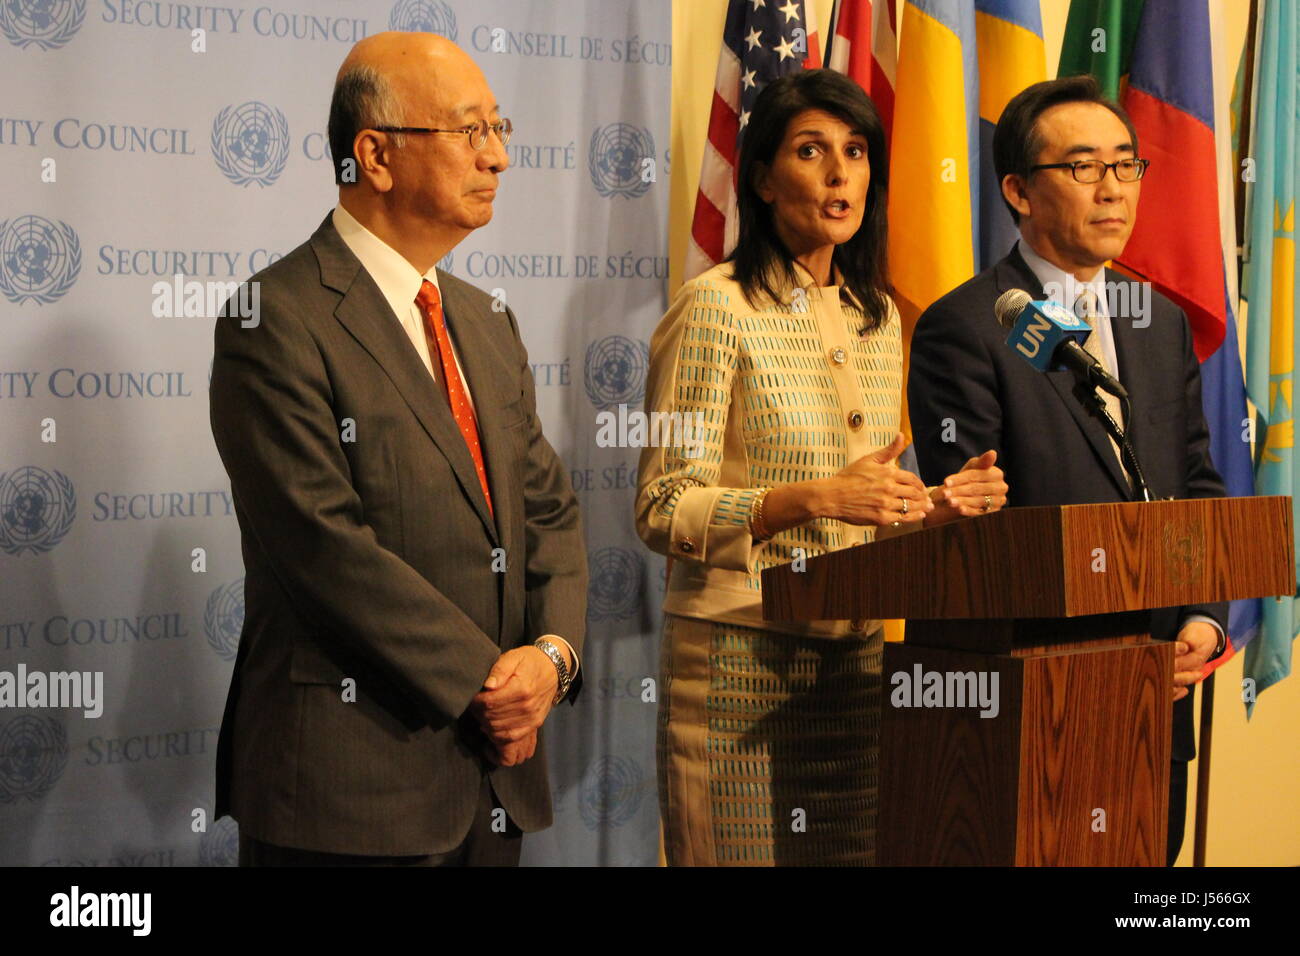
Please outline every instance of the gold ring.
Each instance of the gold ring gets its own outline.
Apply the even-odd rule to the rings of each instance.
[[[909,513],[909,503],[907,499],[900,497],[900,501],[902,502],[901,512],[900,513],[905,516]]]
[[[991,496],[986,494],[984,497],[984,506],[982,510],[987,513],[991,509],[992,505],[992,501]]]

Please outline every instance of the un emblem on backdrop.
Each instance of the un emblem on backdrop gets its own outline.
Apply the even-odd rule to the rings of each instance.
[[[41,304],[52,303],[65,294],[76,281],[81,265],[80,243],[76,232],[63,221],[55,222],[33,214],[0,221],[0,290],[10,302],[18,305],[30,299]]]
[[[244,577],[230,583],[214,589],[207,601],[204,614],[204,627],[206,639],[215,652],[225,661],[235,661],[245,616],[244,587]]]
[[[51,473],[35,466],[25,466],[8,473],[0,473],[0,550],[16,556],[27,550],[37,554],[49,551],[62,539],[72,525],[76,510],[75,492],[70,478],[58,471]]]
[[[233,818],[226,816],[217,821],[201,835],[199,850],[199,865],[207,867],[232,867],[238,865],[238,828]]]
[[[22,714],[0,726],[0,804],[14,803],[21,798],[31,802],[37,801],[52,789],[66,767],[68,753],[66,732],[61,723],[53,717]]]
[[[0,30],[12,44],[22,49],[35,44],[45,51],[62,47],[81,27],[85,14],[85,0],[4,0],[0,5]]]
[[[592,553],[589,559],[589,586],[588,617],[593,620],[623,619],[632,616],[638,608],[641,597],[641,586],[644,564],[639,554],[629,549],[614,547],[607,547]]]
[[[579,812],[587,829],[594,830],[603,825],[614,828],[624,825],[635,816],[644,794],[643,776],[639,764],[630,758],[606,754],[593,763],[581,785],[579,801]]]
[[[250,101],[238,106],[225,107],[217,114],[212,127],[211,145],[215,161],[222,172],[232,183],[243,186],[253,183],[268,187],[277,180],[285,168],[289,146],[289,132],[286,117],[280,110],[256,101]]]
[[[644,194],[648,189],[652,180],[643,174],[646,159],[654,160],[655,150],[653,138],[647,129],[620,122],[597,128],[593,133],[589,147],[589,170],[593,184],[600,195],[607,198],[616,195],[634,198]]]
[[[622,404],[638,404],[643,400],[649,360],[648,345],[644,342],[617,335],[611,335],[591,343],[587,349],[584,371],[585,384],[588,396],[596,408],[602,410]]]
[[[441,35],[454,42],[457,38],[457,21],[454,13],[447,3],[436,0],[397,0],[390,13],[389,30],[413,32],[429,32]]]

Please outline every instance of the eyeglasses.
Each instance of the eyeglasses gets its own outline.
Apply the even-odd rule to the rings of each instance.
[[[458,133],[467,135],[471,146],[475,150],[481,150],[486,144],[490,131],[495,131],[503,146],[508,143],[512,133],[512,122],[508,119],[503,119],[495,124],[490,124],[484,119],[475,124],[455,129],[441,129],[414,127],[382,126],[373,127],[377,132],[422,134],[429,133]]]
[[[1075,181],[1082,184],[1095,184],[1105,177],[1107,170],[1113,170],[1117,180],[1121,182],[1133,182],[1141,179],[1150,163],[1148,159],[1127,158],[1110,163],[1105,163],[1099,160],[1085,160],[1061,163],[1035,165],[1030,167],[1030,172],[1043,169],[1070,169]]]

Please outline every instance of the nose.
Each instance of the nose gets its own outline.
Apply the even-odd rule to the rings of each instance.
[[[1103,170],[1103,175],[1096,185],[1096,194],[1099,200],[1106,201],[1117,199],[1122,196],[1124,184],[1120,183],[1117,170],[1113,167],[1109,167]]]
[[[828,158],[827,177],[827,185],[832,186],[840,186],[847,180],[847,165],[843,156],[838,153],[831,153]]]
[[[497,173],[503,172],[509,165],[509,159],[505,146],[502,142],[496,130],[490,128],[487,140],[479,154],[479,160],[481,165],[492,170]]]

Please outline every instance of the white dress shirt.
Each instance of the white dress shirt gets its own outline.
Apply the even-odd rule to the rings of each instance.
[[[424,280],[431,282],[441,295],[435,264],[423,276],[398,252],[367,229],[340,204],[334,208],[332,221],[344,242],[357,257],[376,284],[430,375],[437,381],[442,369],[433,366],[425,330],[422,311],[416,300]],[[471,388],[460,361],[454,341],[451,352],[471,407],[475,407]],[[572,646],[559,635],[547,634],[542,637],[563,646],[574,663],[573,676],[578,672],[578,658]]]

